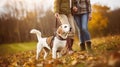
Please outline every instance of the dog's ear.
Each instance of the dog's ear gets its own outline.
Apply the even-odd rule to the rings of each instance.
[[[63,32],[61,25],[57,30],[57,34],[60,34],[60,36]]]

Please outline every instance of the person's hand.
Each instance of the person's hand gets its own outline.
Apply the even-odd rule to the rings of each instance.
[[[55,17],[58,18],[59,17],[59,13],[55,13]]]
[[[73,11],[76,12],[78,11],[78,8],[75,6],[73,6]]]
[[[88,20],[91,21],[92,17],[91,13],[89,13]]]

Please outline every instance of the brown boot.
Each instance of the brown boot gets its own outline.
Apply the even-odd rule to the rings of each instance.
[[[80,46],[81,51],[85,51],[86,50],[85,47],[85,43],[81,43]]]
[[[74,51],[73,52],[72,47],[74,40],[70,38],[67,38],[67,42],[66,47],[67,49],[69,54],[72,54]]]
[[[89,53],[93,53],[93,51],[91,47],[91,41],[87,41],[86,44],[87,50]]]

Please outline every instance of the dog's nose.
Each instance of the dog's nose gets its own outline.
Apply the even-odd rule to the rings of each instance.
[[[70,31],[72,31],[72,27],[70,27]]]

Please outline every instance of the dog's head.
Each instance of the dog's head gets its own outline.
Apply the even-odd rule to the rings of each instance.
[[[57,31],[57,35],[58,35],[64,39],[66,39],[68,35],[68,34],[71,30],[71,28],[69,24],[62,24],[62,25],[58,27]]]

